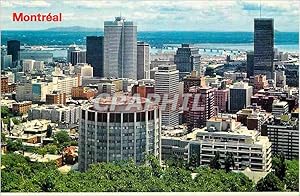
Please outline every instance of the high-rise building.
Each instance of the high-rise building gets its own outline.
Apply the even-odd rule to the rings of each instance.
[[[256,75],[261,74],[266,75],[267,79],[274,79],[274,67],[273,63],[274,55],[274,21],[273,19],[263,18],[258,18],[254,20],[254,75]]]
[[[247,107],[249,104],[250,106],[251,97],[253,94],[253,87],[248,85],[248,83],[240,82],[238,82],[229,88],[229,96],[228,107],[230,112],[236,112]]]
[[[16,40],[8,40],[7,43],[7,55],[12,55],[12,62],[14,63],[19,60],[20,43],[20,41]]]
[[[68,48],[67,53],[67,62],[71,62],[71,52],[74,51],[78,51],[79,49],[74,43],[72,46],[71,44]]]
[[[82,109],[81,117],[79,127],[80,132],[79,143],[79,170],[86,170],[90,164],[100,162],[119,161],[133,159],[135,163],[140,164],[147,154],[152,154],[160,159],[161,134],[160,117],[158,104],[151,102],[149,103],[149,107],[130,107],[130,102],[131,104],[134,97],[127,96],[125,101],[123,97],[117,97],[116,103],[111,103],[114,102],[112,97],[106,98],[101,98],[96,102],[99,108],[92,105],[87,106]],[[145,104],[148,100],[144,98],[141,98],[141,104]]]
[[[163,108],[161,112],[162,114],[161,121],[162,119],[162,125],[171,126],[177,126],[179,123],[178,105],[177,105],[176,101],[178,101],[179,95],[179,72],[180,71],[176,70],[176,65],[159,65],[158,70],[155,74],[155,94],[158,94],[160,97],[161,103],[160,103]]]
[[[254,52],[252,51],[248,52],[247,53],[247,65],[246,63],[247,69],[246,67],[247,73],[247,77],[250,78],[252,76],[254,76]]]
[[[74,51],[71,51],[70,54],[70,61],[73,66],[74,66],[79,63],[86,63],[86,51],[83,51],[78,50]]]
[[[228,100],[229,89],[219,89],[215,88],[214,93],[214,101],[215,99],[214,103],[216,111],[222,113],[227,112],[227,108]]]
[[[94,76],[97,77],[103,77],[104,57],[104,36],[87,36],[86,41],[86,48],[87,46],[86,55],[86,59],[87,63],[91,64],[94,69]]]
[[[201,73],[200,68],[200,58],[199,49],[194,47],[190,46],[190,44],[182,44],[181,48],[178,48],[175,56],[174,57],[174,63],[176,64],[177,68],[179,71],[179,77],[181,81],[186,75],[187,75],[194,70],[200,73]]]
[[[108,77],[125,78],[137,79],[137,26],[131,21],[125,21],[125,18],[121,17],[115,17],[115,21],[105,21],[104,24],[104,77]]]
[[[149,79],[150,77],[150,57],[149,44],[144,42],[138,42],[137,45],[137,79]]]
[[[187,126],[189,131],[192,131],[193,128],[201,128],[205,126],[206,125],[206,121],[214,116],[215,116],[214,103],[214,89],[210,87],[200,87],[192,86],[189,91],[192,95],[193,96],[189,97],[188,106],[187,117],[185,118],[187,122]]]

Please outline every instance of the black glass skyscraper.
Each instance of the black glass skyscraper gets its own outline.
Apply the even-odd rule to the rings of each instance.
[[[188,75],[194,70],[201,74],[200,65],[200,56],[198,48],[192,47],[188,44],[182,44],[182,47],[178,49],[175,56],[174,57],[174,62],[176,65],[177,70],[179,70],[179,76],[180,80],[184,78],[187,74]]]
[[[16,40],[15,40],[11,40],[7,41],[7,55],[12,55],[12,62],[14,63],[19,60],[20,43],[20,41]]]
[[[104,76],[103,72],[104,62],[104,37],[102,36],[87,36],[86,43],[86,49],[87,47],[86,54],[86,62],[92,66],[93,68],[93,72],[95,77],[102,77]]]
[[[274,67],[273,63],[274,55],[274,21],[273,19],[263,18],[258,18],[254,20],[254,75],[261,74],[266,75],[267,79],[273,79],[274,77]]]
[[[253,51],[249,51],[251,52],[247,52],[247,77],[249,78],[250,76],[254,76],[254,55]]]

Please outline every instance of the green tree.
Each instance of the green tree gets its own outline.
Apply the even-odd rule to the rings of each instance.
[[[49,144],[44,147],[49,154],[57,154],[58,152],[58,147],[55,145]]]
[[[225,162],[224,163],[225,167],[225,171],[228,172],[232,171],[231,170],[231,166],[233,169],[235,165],[233,154],[232,152],[226,152]]]
[[[211,159],[210,163],[210,167],[213,169],[221,169],[220,156],[219,152],[218,151],[214,154],[216,155]]]
[[[47,153],[47,149],[44,147],[42,147],[38,149],[38,154],[43,156],[41,157],[44,157]]]
[[[291,191],[295,191],[298,192],[299,190],[299,161],[297,160],[287,160],[287,169],[284,181],[286,185],[287,190]]]
[[[12,118],[13,123],[16,125],[17,125],[21,124],[21,121],[15,118]]]
[[[22,141],[21,139],[18,139],[14,141],[10,139],[8,139],[7,142],[7,150],[11,152],[22,150],[23,150],[23,146]]]
[[[46,138],[50,138],[52,135],[53,129],[52,131],[52,126],[49,124],[47,127]]]
[[[272,167],[275,171],[275,175],[282,181],[284,178],[286,173],[287,167],[286,160],[285,162],[285,157],[283,153],[281,153],[279,154],[274,156],[272,160]]]
[[[284,191],[284,183],[272,172],[270,172],[266,177],[258,181],[257,185],[256,186],[257,191],[264,191],[262,192],[269,191]]]
[[[6,143],[7,141],[7,139],[5,133],[1,132],[1,143]]]
[[[63,143],[71,141],[71,140],[67,132],[65,131],[60,131],[56,133],[54,137],[55,142],[62,145]]]

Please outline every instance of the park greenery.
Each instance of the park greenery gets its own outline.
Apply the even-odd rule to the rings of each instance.
[[[29,159],[17,154],[8,153],[2,156],[2,166],[1,189],[5,192],[126,192],[209,192],[226,192],[263,191],[285,191],[298,191],[298,161],[286,161],[286,167],[285,176],[282,181],[275,174],[277,172],[271,172],[256,185],[247,177],[243,174],[219,169],[213,169],[207,166],[194,168],[193,171],[182,165],[178,166],[173,166],[161,167],[158,160],[152,156],[148,156],[145,162],[140,165],[136,165],[132,160],[110,163],[100,163],[92,165],[86,172],[73,171],[63,174],[57,170],[55,163],[31,163]],[[192,178],[192,173],[196,173],[196,177]]]

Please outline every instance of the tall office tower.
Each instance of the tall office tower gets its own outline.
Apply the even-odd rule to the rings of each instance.
[[[158,104],[151,102],[145,98],[141,98],[141,103],[143,106],[147,102],[149,107],[136,107],[133,103],[136,101],[133,97],[127,96],[125,101],[123,97],[116,97],[116,102],[112,97],[106,98],[101,98],[95,102],[100,107],[95,107],[96,105],[90,105],[86,106],[82,109],[80,121],[79,148],[79,169],[83,171],[87,169],[89,164],[100,162],[104,162],[126,160],[133,159],[135,163],[140,164],[148,154],[154,154],[160,161],[161,131],[161,124]]]
[[[71,52],[74,51],[78,51],[79,49],[74,43],[72,46],[71,44],[68,48],[67,53],[67,62],[71,62]]]
[[[192,47],[188,44],[182,44],[181,48],[178,48],[175,56],[174,57],[174,63],[176,64],[177,68],[179,71],[179,79],[181,80],[187,75],[194,70],[198,72],[199,73],[201,73],[200,68],[200,56],[198,48]]]
[[[7,55],[12,55],[12,61],[14,65],[15,63],[15,62],[19,60],[20,43],[20,41],[16,40],[8,40],[7,43]]]
[[[86,52],[86,59],[87,63],[92,65],[94,72],[94,76],[99,77],[103,77],[104,57],[104,36],[87,36],[86,41],[86,45],[87,49]]]
[[[227,112],[227,108],[228,100],[229,89],[217,89],[217,87],[214,91],[214,93],[215,103],[214,101],[215,108],[217,112],[218,113],[222,113]]]
[[[248,52],[247,53],[247,65],[246,63],[247,69],[246,69],[247,71],[247,78],[251,78],[249,77],[254,76],[254,52],[252,51]]]
[[[104,24],[104,77],[129,78],[133,79],[137,79],[137,26],[131,21],[125,21],[125,18],[121,17],[115,17],[115,21],[105,21]]]
[[[77,50],[75,51],[71,51],[70,54],[70,61],[73,66],[77,65],[79,63],[86,63],[86,51],[83,51]]]
[[[214,89],[210,87],[200,87],[192,86],[189,91],[192,95],[189,99],[188,104],[187,118],[186,118],[188,130],[192,131],[193,128],[200,128],[205,127],[206,123],[206,121],[214,116],[215,116],[214,103]]]
[[[236,112],[247,107],[251,102],[251,97],[253,94],[253,87],[248,85],[248,83],[240,82],[238,82],[229,88],[229,99],[228,103],[229,103],[228,107],[230,112]]]
[[[149,44],[144,42],[138,42],[137,45],[137,79],[149,79],[150,77],[150,57]]]
[[[273,63],[274,55],[274,23],[273,19],[259,18],[258,18],[254,20],[254,75],[263,74],[261,75],[266,75],[267,79],[274,79],[274,67]]]
[[[179,72],[180,71],[176,70],[176,65],[159,65],[158,70],[155,74],[155,94],[158,94],[160,97],[160,104],[161,110],[162,116],[161,114],[162,125],[169,126],[177,126],[179,123],[178,105],[179,93]]]
[[[265,75],[255,75],[254,78],[254,88],[253,92],[254,94],[258,91],[267,87],[268,87],[268,82]]]

